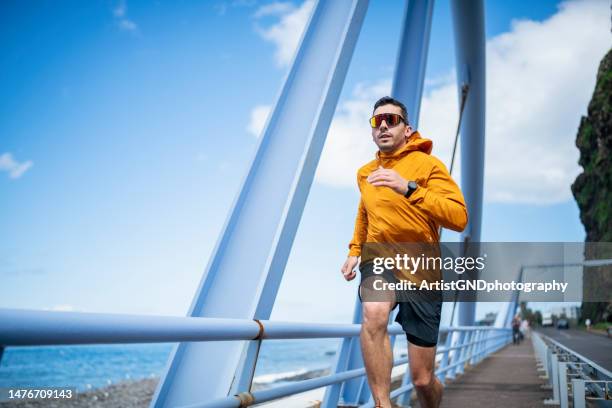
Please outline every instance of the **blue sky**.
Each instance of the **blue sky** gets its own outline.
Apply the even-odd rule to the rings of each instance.
[[[3,2],[0,21],[0,189],[0,307],[128,313],[185,314],[257,142],[258,132],[288,70],[292,53],[312,3],[239,1],[123,2]],[[609,46],[608,6],[605,1],[564,2],[486,1],[488,69],[487,146],[483,241],[582,241],[585,235],[569,187],[579,170],[573,139],[593,89],[597,64]],[[350,318],[357,283],[346,284],[338,271],[347,253],[358,197],[353,174],[375,152],[367,126],[368,109],[389,86],[398,42],[403,2],[371,0],[328,139],[291,254],[272,318],[345,321]],[[454,56],[451,19],[447,2],[436,2],[419,130],[434,141],[434,153],[447,163],[457,112],[453,75]],[[315,283],[322,284],[326,300],[314,307],[301,289]]]

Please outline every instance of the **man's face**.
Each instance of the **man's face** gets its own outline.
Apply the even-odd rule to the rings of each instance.
[[[390,128],[388,124],[383,120],[378,128],[372,128],[372,138],[375,143],[382,152],[392,152],[404,146],[408,137],[413,133],[413,129],[402,120],[397,126]],[[398,114],[403,117],[400,107],[390,104],[380,106],[374,111],[373,115],[388,113]]]

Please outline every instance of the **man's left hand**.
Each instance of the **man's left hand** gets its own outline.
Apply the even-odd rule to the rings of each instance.
[[[369,175],[367,179],[368,182],[377,187],[389,187],[398,194],[405,195],[408,189],[408,181],[402,177],[399,173],[392,169],[385,169],[381,166]]]

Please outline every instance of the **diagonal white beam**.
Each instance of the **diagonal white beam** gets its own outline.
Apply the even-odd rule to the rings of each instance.
[[[249,171],[242,185],[193,301],[189,314],[195,316],[267,319],[270,315],[326,136],[367,8],[368,0],[332,1],[320,0],[315,7],[287,78],[263,133]],[[245,355],[246,342],[182,343],[172,353],[171,360],[154,396],[151,406],[166,407],[201,403],[209,399],[229,395],[236,372],[251,371],[256,348],[248,348]],[[237,378],[240,383],[246,378]]]

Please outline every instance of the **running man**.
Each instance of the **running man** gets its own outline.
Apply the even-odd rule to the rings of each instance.
[[[364,243],[438,243],[440,226],[460,232],[466,227],[468,217],[463,195],[442,162],[431,155],[432,141],[421,137],[419,133],[410,126],[405,105],[390,97],[383,97],[375,103],[373,115],[370,120],[372,139],[379,149],[376,158],[359,169],[357,175],[357,182],[361,195],[353,238],[350,243],[348,257],[341,270],[347,282],[354,279]],[[438,407],[442,397],[443,386],[434,374],[435,352],[437,343],[442,301],[417,303],[401,302],[396,321],[402,325],[407,337],[411,376],[421,407]],[[363,320],[360,336],[361,346],[369,385],[377,407],[386,408],[391,407],[390,394],[390,383],[393,357],[387,330],[389,315],[398,304],[394,298],[388,301],[364,301],[361,297]],[[372,276],[372,262],[362,262],[360,266],[361,282]]]

